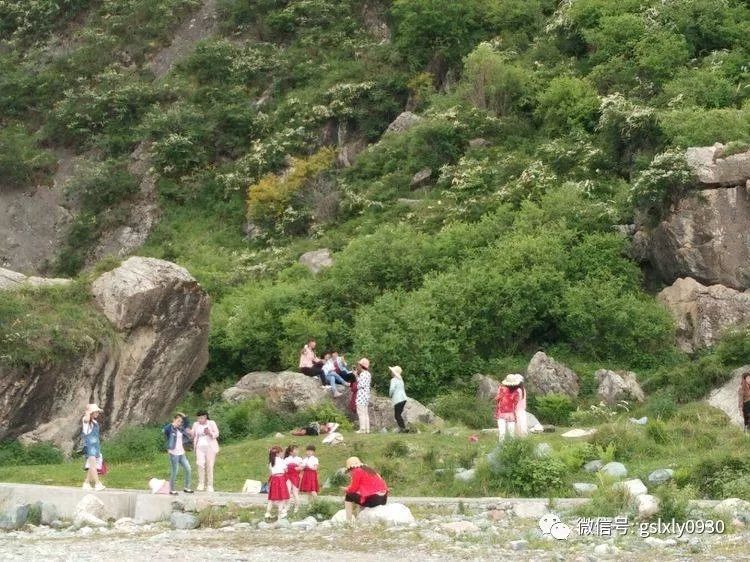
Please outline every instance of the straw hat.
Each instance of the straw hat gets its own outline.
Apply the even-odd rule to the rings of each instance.
[[[366,358],[361,358],[358,363],[358,365],[362,367],[366,370],[369,370],[370,364],[369,360]]]
[[[363,466],[363,464],[358,457],[354,456],[353,457],[349,457],[346,461],[345,465],[347,470]]]
[[[500,383],[505,386],[518,386],[524,382],[523,376],[519,374],[508,374],[503,381]]]
[[[402,372],[402,368],[399,366],[392,366],[390,367],[389,368],[390,372],[394,374],[397,377],[401,378]]]
[[[85,411],[86,414],[90,414],[96,412],[103,412],[103,411],[97,404],[93,403],[87,405]]]

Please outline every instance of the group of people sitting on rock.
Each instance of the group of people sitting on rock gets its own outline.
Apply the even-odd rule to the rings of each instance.
[[[357,415],[359,427],[357,433],[370,434],[369,405],[371,401],[371,395],[372,375],[370,371],[370,361],[363,357],[357,362],[354,372],[348,368],[344,355],[334,351],[328,352],[321,358],[316,355],[316,340],[310,339],[300,352],[299,369],[301,373],[309,377],[319,377],[322,386],[331,392],[334,399],[343,396],[337,385],[348,387],[350,391],[349,410]],[[408,432],[403,415],[407,400],[401,367],[397,365],[389,367],[391,377],[389,393],[394,409],[394,417],[398,426],[398,431],[404,433]]]

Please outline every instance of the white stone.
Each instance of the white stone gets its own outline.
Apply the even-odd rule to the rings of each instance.
[[[632,479],[617,483],[616,486],[620,487],[625,489],[629,496],[633,499],[636,499],[638,496],[649,493],[647,488],[640,479]]]
[[[657,485],[665,483],[674,477],[674,471],[671,469],[658,469],[651,472],[648,476],[648,481],[653,484],[657,484]]]
[[[387,526],[406,525],[410,525],[416,521],[408,507],[399,503],[389,503],[382,506],[378,506],[374,508],[365,508],[361,510],[357,517],[357,524],[383,524]]]
[[[596,428],[581,429],[575,428],[577,429],[572,429],[560,435],[566,438],[574,438],[587,437],[595,434],[597,430]]]
[[[456,521],[442,524],[441,529],[445,532],[455,535],[471,534],[478,533],[481,529],[471,521],[463,520],[461,521]]]
[[[75,508],[76,513],[87,513],[92,515],[101,520],[105,520],[113,518],[105,504],[97,497],[91,494],[87,494],[79,501]]]
[[[604,465],[600,470],[600,472],[608,476],[615,478],[625,478],[628,473],[627,468],[621,463],[613,461]]]
[[[334,263],[329,249],[324,248],[318,250],[310,251],[303,254],[299,259],[299,263],[308,269],[315,275],[324,269],[331,267]]]
[[[660,505],[659,499],[652,495],[644,493],[636,497],[636,505],[638,516],[643,519],[648,518],[658,513]]]
[[[589,496],[596,492],[598,488],[597,484],[587,483],[574,483],[573,487],[575,491],[578,496]]]
[[[102,527],[106,527],[107,525],[106,521],[103,520],[90,513],[83,511],[77,513],[73,522],[73,526],[77,529],[81,529],[85,527],[97,528]]]

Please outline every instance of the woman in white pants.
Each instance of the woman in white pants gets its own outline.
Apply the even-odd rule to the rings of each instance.
[[[499,441],[503,442],[507,432],[512,438],[516,434],[516,411],[522,396],[525,397],[525,393],[522,388],[523,382],[523,377],[519,374],[508,374],[501,383],[496,398],[497,405],[496,407],[495,416],[498,425]]]
[[[370,364],[368,358],[362,358],[358,363],[356,371],[357,384],[356,407],[359,423],[359,428],[356,433],[370,434],[369,412],[368,408],[370,399],[371,375],[369,371]]]

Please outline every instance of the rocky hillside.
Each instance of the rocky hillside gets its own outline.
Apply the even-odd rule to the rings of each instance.
[[[127,425],[154,423],[165,419],[204,369],[208,359],[208,322],[210,310],[210,299],[184,268],[154,258],[130,258],[120,266],[95,278],[88,294],[79,296],[78,309],[90,309],[83,319],[73,316],[65,319],[78,326],[52,326],[44,341],[39,341],[40,326],[32,326],[33,338],[28,338],[22,322],[15,323],[20,339],[11,346],[5,330],[4,362],[0,364],[0,403],[3,407],[0,426],[0,439],[19,437],[24,442],[50,441],[69,453],[80,428],[80,418],[87,403],[97,403],[105,407],[103,425],[114,432]],[[24,298],[35,303],[35,316],[43,315],[42,302],[69,299],[65,291],[86,291],[62,280],[38,280],[21,281],[14,286],[0,287],[4,301],[24,303]],[[36,344],[51,347],[52,356],[33,349]],[[44,288],[50,282],[65,289]],[[59,302],[52,314],[63,314]],[[0,279],[7,270],[0,270]],[[76,329],[88,329],[77,334]]]
[[[629,2],[529,0],[121,0],[9,1],[0,10],[0,265],[27,275],[85,278],[99,263],[137,253],[177,263],[189,271],[213,299],[208,365],[195,388],[255,371],[293,368],[301,341],[312,335],[323,349],[333,347],[369,356],[380,376],[388,364],[402,364],[412,396],[425,400],[456,391],[476,371],[497,375],[523,368],[540,347],[568,365],[582,378],[570,398],[574,407],[596,401],[597,369],[633,372],[647,393],[681,403],[699,399],[750,360],[747,239],[750,120],[747,37],[750,8],[740,0],[685,0]],[[63,348],[17,358],[2,352],[3,370],[65,364]],[[35,308],[27,301],[0,307],[0,342],[13,342],[12,324]],[[45,311],[49,319],[86,304],[88,297],[69,291]],[[93,316],[79,329],[81,338],[99,330]],[[44,341],[45,331],[38,325],[25,333],[29,341]],[[202,361],[195,360],[181,380],[192,381]]]

